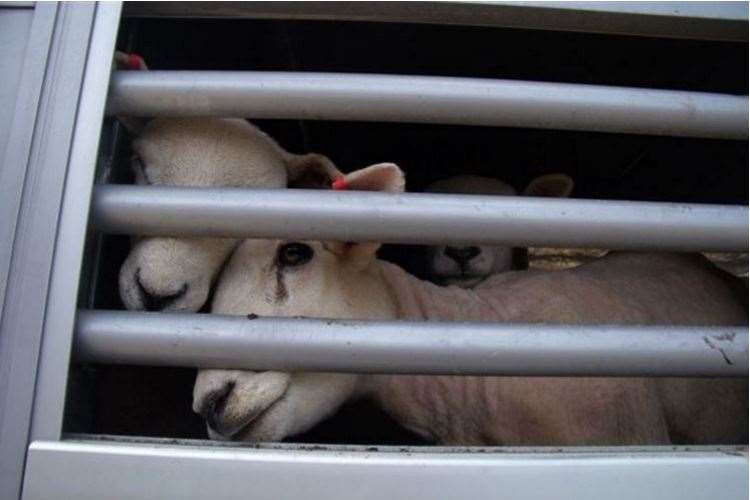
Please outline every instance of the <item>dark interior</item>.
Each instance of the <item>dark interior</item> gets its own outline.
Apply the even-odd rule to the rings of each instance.
[[[321,71],[461,76],[629,86],[728,93],[748,95],[748,44],[709,42],[525,30],[354,22],[170,19],[125,18],[122,23],[118,49],[141,54],[152,69]],[[561,131],[387,123],[266,120],[254,122],[292,152],[316,151],[328,155],[344,171],[383,161],[397,162],[407,173],[408,190],[417,192],[433,181],[462,172],[500,178],[521,189],[533,178],[544,173],[565,172],[575,180],[575,198],[640,200],[738,204],[748,204],[748,142]],[[185,438],[206,438],[203,421],[190,410],[194,369],[75,365],[71,371],[66,422],[66,432]],[[368,403],[347,406],[331,419],[292,441],[364,444],[425,444],[421,439],[400,428]],[[129,238],[90,234],[79,301],[83,308],[122,309],[117,292],[117,273],[129,250]],[[110,119],[103,130],[98,182],[132,183],[128,169],[129,137]],[[382,251],[385,257],[402,263],[416,248],[389,246]]]

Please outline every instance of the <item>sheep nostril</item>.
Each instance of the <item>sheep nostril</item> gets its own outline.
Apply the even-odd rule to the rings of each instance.
[[[461,265],[465,265],[467,262],[476,257],[481,253],[480,248],[475,246],[467,247],[455,247],[447,246],[444,251],[445,255],[452,259]]]
[[[465,250],[467,256],[469,260],[474,258],[478,256],[480,254],[480,250],[479,248],[475,246],[470,246],[472,247],[467,247]]]
[[[224,411],[228,397],[234,387],[234,383],[230,382],[220,389],[209,396],[208,402],[204,407],[201,413],[204,417],[211,428],[220,432],[222,427],[221,422],[221,417]]]
[[[460,258],[459,253],[460,249],[459,248],[447,246],[444,250],[444,254],[450,258],[458,261]]]
[[[188,289],[188,284],[184,283],[176,293],[160,295],[149,292],[144,286],[141,280],[141,268],[137,268],[135,274],[135,279],[143,305],[144,309],[148,311],[160,311],[165,309],[174,303],[186,294]]]

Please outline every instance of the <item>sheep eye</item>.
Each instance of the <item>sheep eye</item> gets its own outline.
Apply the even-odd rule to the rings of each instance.
[[[298,243],[291,243],[281,246],[278,251],[277,260],[280,266],[298,266],[306,263],[310,261],[314,253],[312,248],[306,244]]]

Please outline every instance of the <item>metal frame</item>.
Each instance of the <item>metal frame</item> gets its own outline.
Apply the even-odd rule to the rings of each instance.
[[[484,196],[477,195],[405,194],[308,190],[253,190],[233,188],[193,188],[158,186],[109,186],[96,187],[93,203],[92,222],[97,229],[107,233],[173,236],[293,238],[299,240],[370,241],[408,243],[465,243],[543,246],[582,246],[629,249],[746,251],[748,238],[748,208],[744,206]]]
[[[369,321],[239,317],[218,315],[189,315],[177,313],[141,313],[117,311],[80,311],[77,318],[75,355],[81,362],[184,366],[264,370],[439,374],[536,376],[746,376],[748,372],[748,332],[746,327],[672,327],[497,324],[484,322],[441,322]]]
[[[62,200],[56,240],[52,274],[50,279],[44,328],[44,340],[40,355],[34,411],[32,417],[32,440],[45,439],[59,439],[62,432],[64,404],[76,309],[76,300],[92,190],[107,89],[115,41],[120,18],[121,3],[96,3],[86,63],[86,73],[81,85],[81,95],[73,131],[64,195]]]
[[[0,451],[3,465],[0,469],[0,498],[12,498],[18,496],[28,440],[42,331],[46,319],[48,291],[53,259],[57,223],[59,218],[73,130],[89,44],[90,29],[95,10],[94,4],[36,4],[23,82],[29,84],[20,98],[6,157],[12,168],[25,168],[14,236],[0,329]]]
[[[118,71],[113,78],[108,107],[109,114],[142,116],[187,115],[196,116],[219,115],[263,118],[387,121],[538,128],[735,139],[748,139],[748,97],[695,92],[572,84],[453,77],[276,72],[176,71]]]
[[[691,450],[657,447],[645,451],[636,448],[606,449],[542,449],[538,451],[505,449],[422,450],[414,449],[351,450],[333,447],[329,450],[295,449],[177,446],[144,441],[133,443],[70,441],[32,443],[29,455],[29,473],[38,479],[25,487],[25,499],[73,498],[80,500],[108,498],[137,498],[141,500],[172,498],[203,500],[207,498],[274,500],[310,498],[342,498],[363,500],[388,498],[394,500],[417,499],[463,500],[468,498],[601,500],[638,499],[643,500],[673,498],[683,500],[738,499],[747,498],[747,457],[735,449],[701,449]]]
[[[9,270],[0,326],[0,498],[18,498],[27,444],[31,441],[25,471],[23,498],[160,498],[178,496],[203,499],[207,496],[272,498],[329,497],[415,497],[465,498],[469,496],[600,498],[604,487],[611,498],[713,498],[718,490],[726,499],[747,497],[747,457],[735,448],[690,450],[658,448],[543,451],[484,450],[481,455],[465,450],[401,450],[389,454],[357,450],[323,450],[216,447],[146,442],[117,443],[65,438],[62,434],[62,420],[75,321],[77,292],[98,143],[121,4],[35,4],[35,21],[23,79],[23,93],[14,116],[14,138],[5,158],[24,163],[22,196],[6,203],[19,215],[14,227],[2,229],[12,235],[12,251],[1,264]],[[587,8],[555,5],[485,4],[478,6],[450,2],[423,4],[428,15],[421,18],[403,2],[400,20],[427,22],[446,21],[445,12],[464,13],[476,23],[502,25],[591,31],[590,23],[608,19],[605,31],[663,35],[746,41],[747,6],[742,12],[731,12],[721,5],[714,16],[708,6],[680,6],[678,16],[668,16],[647,5],[638,12],[618,13],[613,5]],[[747,132],[740,133],[736,120],[747,119],[746,98],[718,99],[729,106],[719,113],[719,136],[747,137]],[[735,246],[748,227],[737,222],[748,211],[710,207],[733,233],[722,245]],[[346,17],[342,4],[329,4],[317,17],[334,18],[333,10]],[[707,368],[719,359],[715,351],[711,362],[695,349],[686,349],[686,356],[698,356]],[[693,123],[689,134],[705,135],[707,128]],[[263,8],[286,10],[285,17],[293,17],[288,3]],[[748,357],[746,343],[730,356]],[[15,163],[16,186],[21,171]],[[747,332],[737,332],[740,343]]]
[[[126,5],[124,15],[135,17],[235,17],[277,19],[423,23],[568,31],[661,37],[733,41],[747,41],[748,5],[743,2],[602,2],[502,1],[392,2],[313,2],[197,2],[190,5],[172,2],[133,2]]]

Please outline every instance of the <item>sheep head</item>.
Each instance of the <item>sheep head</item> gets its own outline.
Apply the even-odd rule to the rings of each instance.
[[[374,243],[265,240],[246,240],[235,251],[218,281],[211,311],[218,314],[291,317],[295,316],[360,319],[387,319],[396,317],[396,307],[389,292],[381,281],[371,278],[377,273],[375,253],[379,245]],[[229,370],[201,370],[194,386],[194,410],[206,418],[210,437],[216,438],[253,441],[282,439],[287,436],[304,432],[331,414],[358,390],[359,376],[350,374],[317,373],[241,372]],[[341,180],[350,190],[404,191],[403,172],[394,164],[379,164],[349,174]],[[336,177],[329,177],[329,185]]]
[[[471,288],[489,276],[501,272],[525,266],[514,261],[525,261],[525,249],[514,249],[509,247],[485,245],[435,245],[427,248],[428,272],[431,281],[446,285],[455,285],[465,288]],[[518,194],[513,187],[497,179],[467,175],[453,177],[436,182],[427,187],[428,192],[440,193],[473,194],[512,196]],[[565,174],[549,174],[538,177],[531,181],[521,195],[529,196],[568,197],[573,188],[573,180]]]
[[[292,179],[316,168],[334,175],[338,172],[330,161],[322,155],[294,155],[285,151],[263,132],[243,119],[219,118],[157,118],[147,122],[139,129],[133,143],[132,169],[138,184],[203,187],[240,187],[283,188]],[[120,295],[127,309],[197,311],[205,304],[220,269],[239,241],[227,238],[168,238],[156,237],[142,239],[137,242],[121,268],[119,279]]]

